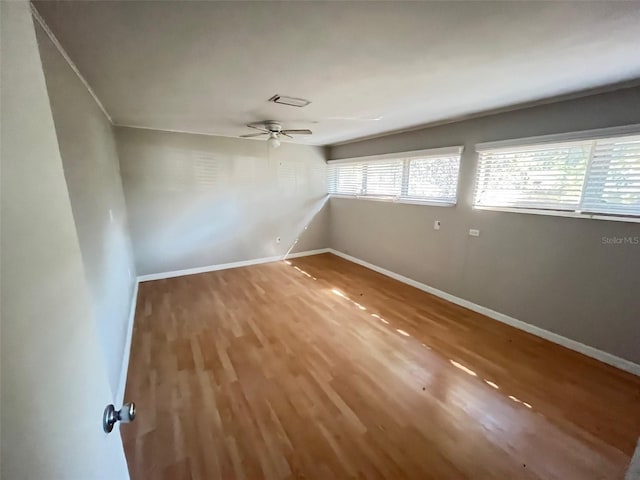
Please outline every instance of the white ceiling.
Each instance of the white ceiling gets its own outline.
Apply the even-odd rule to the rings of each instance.
[[[140,2],[36,1],[37,8],[117,124],[234,136],[250,132],[243,124],[270,118],[283,121],[286,128],[312,128],[314,136],[298,140],[320,146],[592,88],[640,77],[640,2],[285,2]],[[304,109],[266,103],[275,93],[310,99],[313,103]]]

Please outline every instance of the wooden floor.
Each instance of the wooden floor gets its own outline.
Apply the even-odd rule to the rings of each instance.
[[[621,479],[640,433],[640,379],[405,285],[330,254],[140,284],[126,397],[138,404],[138,419],[121,429],[132,479],[281,479],[404,478],[427,479]]]

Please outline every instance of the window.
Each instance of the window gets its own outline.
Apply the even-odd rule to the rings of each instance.
[[[456,203],[458,176],[462,147],[447,148],[363,158],[355,160],[344,160],[329,162],[329,193],[338,195],[420,203],[438,203],[451,205]]]
[[[485,145],[478,148],[479,155],[474,204],[478,207],[504,207],[524,209],[535,209],[570,212],[589,215],[609,215],[640,216],[640,135],[632,135],[606,138],[594,138],[552,143],[544,143],[497,148]]]
[[[640,216],[640,135],[615,139],[602,139],[594,143],[591,163],[587,172],[582,202],[582,210],[588,212]]]

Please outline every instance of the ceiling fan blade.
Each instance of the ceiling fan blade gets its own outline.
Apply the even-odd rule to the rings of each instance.
[[[267,133],[265,132],[263,133],[258,133],[246,134],[239,136],[242,138],[259,137],[257,136],[267,135]]]
[[[260,128],[252,124],[247,124],[246,126],[250,128],[255,129],[261,131],[265,133],[269,133],[269,130],[262,128]]]
[[[291,139],[293,139],[293,137],[292,136],[288,134],[283,131],[281,131],[280,134],[285,136]]]
[[[293,135],[311,135],[312,131],[308,129],[289,129],[285,130],[282,130],[281,133],[286,134]]]

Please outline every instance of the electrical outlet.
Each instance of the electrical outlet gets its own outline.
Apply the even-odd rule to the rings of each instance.
[[[441,222],[438,220],[437,219],[434,223],[434,230],[439,230],[441,226]]]
[[[469,235],[471,236],[478,237],[480,236],[480,230],[476,229],[470,229],[469,231]]]

